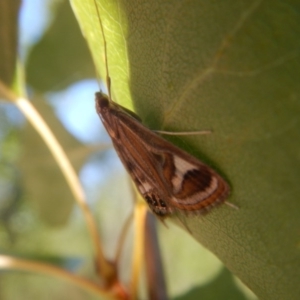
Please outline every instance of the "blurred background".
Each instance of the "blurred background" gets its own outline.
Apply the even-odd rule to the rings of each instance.
[[[127,177],[111,146],[110,141],[94,109],[94,94],[99,88],[90,54],[68,1],[53,0],[20,2],[19,14],[17,14],[18,7],[3,2],[1,11],[5,15],[16,14],[17,18],[2,18],[5,27],[13,31],[19,31],[18,42],[18,49],[8,49],[13,53],[18,53],[21,67],[24,71],[28,97],[47,123],[61,144],[78,173],[85,190],[89,204],[96,216],[106,248],[108,257],[113,258],[115,247],[123,222],[132,208]],[[42,139],[26,120],[15,105],[1,100],[0,105],[0,253],[18,257],[49,262],[67,269],[92,276],[93,272],[93,255],[90,240],[83,217],[70,192],[65,180]],[[64,298],[66,291],[71,298],[69,287],[65,283],[57,284],[57,280],[15,272],[0,272],[0,299],[26,299],[35,296],[55,299]],[[117,180],[118,184],[110,195],[109,190],[109,182]],[[118,222],[111,225],[112,210]],[[81,294],[75,288],[74,298]],[[47,285],[51,286],[51,294],[47,293]]]

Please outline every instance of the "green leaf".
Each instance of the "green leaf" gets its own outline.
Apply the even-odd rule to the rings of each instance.
[[[97,1],[97,4],[102,17],[105,13],[106,18],[102,18],[109,55],[108,56],[108,60],[109,74],[111,78],[112,87],[112,91],[115,101],[123,104],[132,109],[132,107],[130,92],[130,84],[129,80],[130,76],[128,52],[126,46],[126,19],[123,10],[118,7],[119,3],[116,1],[108,1],[104,3]],[[93,0],[85,1],[76,1],[71,1],[72,6],[80,24],[83,34],[88,42],[94,61],[95,65],[103,80],[106,80],[105,63],[103,45],[103,37],[101,33],[101,29],[95,3]]]
[[[70,6],[69,1],[57,1],[52,3],[53,21],[46,32],[41,39],[30,51],[26,66],[27,75],[27,79],[30,86],[39,91],[46,92],[63,89],[74,82],[94,76],[94,69],[88,49],[82,37],[80,30]],[[41,77],[41,71],[43,75]]]
[[[296,299],[300,293],[300,232],[300,186],[298,182],[300,177],[300,124],[299,120],[300,102],[300,65],[299,61],[300,35],[299,1],[218,1],[142,1],[119,1],[96,1],[103,21],[108,48],[108,62],[114,100],[136,111],[149,128],[179,131],[212,129],[214,133],[209,136],[187,137],[178,141],[182,147],[220,172],[229,181],[233,192],[228,200],[238,206],[239,211],[225,205],[203,217],[196,216],[186,218],[182,221],[190,230],[195,238],[219,257],[231,271],[235,274],[262,299]],[[94,2],[73,0],[73,5],[85,36],[89,43],[96,65],[103,77],[103,41]]]

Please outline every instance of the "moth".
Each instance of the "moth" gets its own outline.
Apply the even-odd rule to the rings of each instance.
[[[177,211],[187,213],[197,213],[202,214],[208,211],[213,207],[224,202],[228,195],[230,190],[228,185],[225,180],[212,169],[189,154],[164,139],[143,125],[137,115],[123,107],[111,101],[107,96],[100,92],[96,93],[96,110],[112,140],[113,145],[126,169],[133,180],[138,190],[146,201],[153,213],[160,217],[165,217]]]
[[[152,212],[160,218],[166,217],[176,212],[182,212],[186,214],[202,214],[207,212],[212,208],[224,202],[229,194],[230,190],[229,186],[225,180],[211,168],[186,152],[177,147],[143,125],[139,117],[131,111],[112,101],[110,87],[110,81],[108,69],[107,50],[103,27],[97,5],[96,6],[97,12],[104,42],[105,63],[107,80],[108,96],[101,92],[96,92],[96,110],[106,129],[111,138],[114,147],[118,155],[139,191],[148,204]]]

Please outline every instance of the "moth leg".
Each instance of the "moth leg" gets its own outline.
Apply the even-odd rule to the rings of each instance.
[[[193,131],[189,131],[185,132],[186,131],[179,132],[175,132],[159,130],[153,130],[154,132],[165,135],[181,136],[198,135],[204,135],[211,134],[212,132],[212,130]]]
[[[234,210],[239,210],[239,207],[230,202],[226,201],[224,201],[224,205],[225,204],[230,207],[236,209]]]

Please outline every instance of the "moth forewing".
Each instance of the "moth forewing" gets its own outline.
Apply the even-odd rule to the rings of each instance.
[[[151,210],[160,217],[164,217],[178,211],[184,212],[186,214],[202,214],[208,211],[213,207],[224,202],[229,193],[229,187],[225,180],[212,169],[189,154],[164,139],[146,127],[133,115],[121,106],[109,101],[109,100],[103,93],[96,93],[96,109],[112,140],[114,146],[122,162],[135,183],[139,191],[147,202]]]
[[[127,109],[113,102],[111,96],[111,91],[107,53],[107,45],[104,33],[104,29],[96,2],[95,3],[101,31],[103,36],[103,43],[105,58],[106,79],[109,96],[107,96],[100,92],[96,93],[96,109],[107,131],[120,158],[135,184],[137,188],[148,204],[153,213],[162,218],[179,211],[189,214],[201,214],[207,212],[213,207],[224,202],[229,193],[229,187],[225,180],[212,169],[192,156],[161,137],[143,125],[139,117]]]

